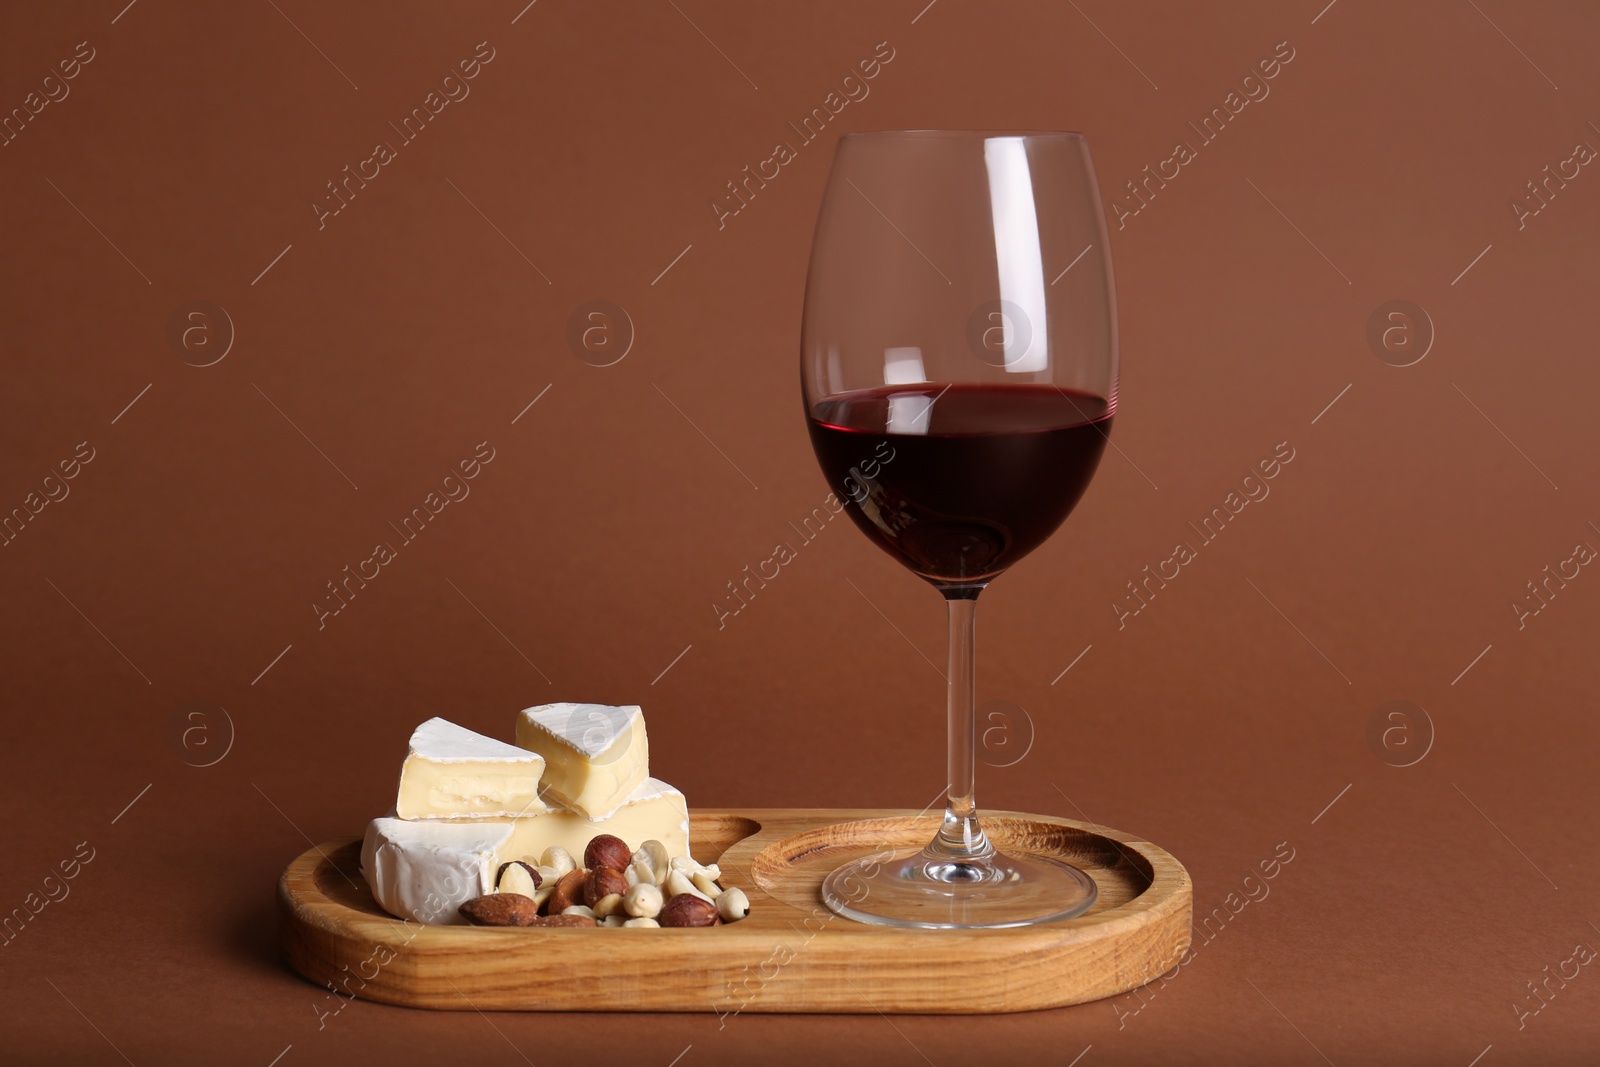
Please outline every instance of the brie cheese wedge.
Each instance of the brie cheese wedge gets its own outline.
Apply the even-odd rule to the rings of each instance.
[[[402,767],[395,813],[400,819],[421,820],[466,816],[485,817],[512,817],[542,811],[545,806],[538,793],[546,761],[537,753],[490,738],[437,717],[420,724],[411,737],[409,753]]]
[[[369,825],[362,848],[361,869],[377,903],[393,916],[429,924],[465,924],[458,910],[462,903],[490,892],[501,852],[511,835],[512,821],[487,822],[440,820],[412,821],[388,817],[376,819]]]
[[[539,754],[546,760],[542,788],[549,800],[591,819],[604,819],[615,813],[648,778],[648,742],[641,707],[575,703],[557,703],[524,709],[517,718],[516,745]]]
[[[501,864],[516,859],[538,866],[546,849],[559,845],[580,861],[590,839],[602,832],[619,837],[635,850],[650,838],[662,842],[669,857],[690,856],[688,809],[683,794],[665,782],[649,778],[606,820],[592,820],[572,811],[552,809],[514,819],[442,818],[414,822],[389,816],[372,821],[362,847],[361,868],[376,902],[391,915],[430,924],[460,924],[459,905],[492,891],[494,877]]]

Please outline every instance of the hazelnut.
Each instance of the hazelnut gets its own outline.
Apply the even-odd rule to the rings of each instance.
[[[559,915],[569,906],[584,903],[584,887],[587,873],[580,869],[574,869],[559,879],[553,892],[546,903],[547,914]]]
[[[602,898],[613,894],[620,895],[626,893],[629,887],[624,876],[617,870],[607,866],[597,866],[588,872],[583,887],[583,902],[591,907]]]
[[[716,924],[718,917],[718,910],[714,904],[697,895],[679,894],[667,900],[656,919],[662,927],[706,927]]]
[[[591,839],[584,853],[584,863],[587,868],[605,867],[620,871],[628,867],[631,861],[632,854],[626,843],[621,839],[612,835],[602,834]]]

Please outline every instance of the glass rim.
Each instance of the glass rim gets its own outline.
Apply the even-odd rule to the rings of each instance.
[[[1086,140],[1085,135],[1079,131],[1053,130],[961,129],[951,130],[929,129],[907,129],[901,130],[852,131],[840,134],[840,140],[878,138],[946,137],[955,138],[977,138],[984,139],[1008,137],[1027,138],[1059,138],[1073,140]]]

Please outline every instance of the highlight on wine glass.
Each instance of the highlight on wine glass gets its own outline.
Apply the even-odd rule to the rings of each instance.
[[[1049,538],[1081,499],[1104,451],[1116,406],[1118,356],[1115,293],[1102,205],[1086,140],[1071,132],[908,131],[848,134],[838,144],[814,238],[806,290],[801,351],[803,397],[813,446],[824,473],[856,525],[881,549],[945,596],[949,620],[947,804],[941,827],[922,851],[859,858],[828,875],[821,888],[825,904],[841,915],[870,924],[929,928],[1011,927],[1071,918],[1094,905],[1097,884],[1087,874],[1057,857],[995,848],[983,828],[975,798],[975,609],[981,591]]]

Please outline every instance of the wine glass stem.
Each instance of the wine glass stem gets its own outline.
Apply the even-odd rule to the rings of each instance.
[[[975,797],[975,633],[976,589],[946,590],[949,631],[947,744],[948,748],[948,772],[947,807],[941,829],[924,852],[938,864],[985,864],[995,851],[977,821]]]

